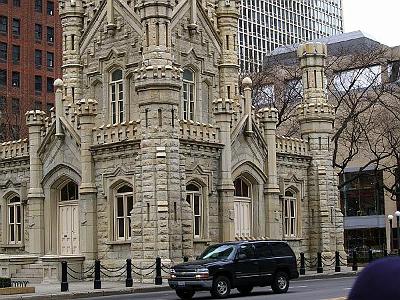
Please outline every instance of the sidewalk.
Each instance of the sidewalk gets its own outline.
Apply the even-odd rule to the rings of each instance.
[[[60,292],[60,284],[33,284],[27,286],[34,286],[36,289],[36,293],[32,294],[7,295],[1,296],[1,300],[17,300],[21,299],[28,300],[63,299],[71,299],[97,297],[115,295],[137,293],[144,293],[162,291],[167,291],[171,290],[169,287],[166,279],[163,279],[163,285],[157,286],[153,284],[144,284],[134,283],[133,288],[126,288],[124,281],[111,282],[109,281],[102,281],[102,290],[94,290],[92,281],[78,282],[69,282],[69,292]],[[318,274],[314,271],[308,271],[297,280],[310,280],[330,278],[336,278],[356,276],[360,272],[362,268],[359,268],[359,271],[352,271],[351,268],[346,267],[342,267],[342,272],[336,273],[332,271],[328,271]]]

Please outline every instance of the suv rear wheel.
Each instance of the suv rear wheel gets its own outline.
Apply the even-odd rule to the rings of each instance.
[[[289,281],[288,276],[286,272],[277,272],[274,277],[273,282],[271,286],[274,293],[286,293],[289,287]]]
[[[249,295],[253,289],[253,287],[252,286],[249,286],[245,287],[238,287],[237,289],[241,295]]]
[[[176,288],[176,292],[177,296],[183,300],[188,300],[192,299],[193,295],[194,297],[195,291],[191,290],[177,289]]]
[[[211,294],[213,297],[222,299],[223,298],[227,298],[230,294],[231,287],[230,280],[225,276],[219,276],[213,281],[213,285],[211,290]]]

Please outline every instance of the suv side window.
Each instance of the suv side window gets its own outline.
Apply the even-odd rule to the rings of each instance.
[[[272,257],[272,252],[270,247],[268,243],[266,242],[257,242],[259,243],[254,243],[255,250],[256,252],[256,256],[260,258],[267,258]]]
[[[244,245],[240,245],[239,250],[239,255],[245,255],[246,257],[242,259],[253,259],[255,256],[254,249],[252,245],[253,244],[242,244]]]
[[[270,245],[273,255],[276,256],[280,257],[281,256],[294,256],[294,255],[290,247],[285,243],[281,243],[278,242],[274,243],[270,243]]]

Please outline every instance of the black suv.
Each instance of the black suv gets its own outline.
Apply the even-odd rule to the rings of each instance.
[[[240,293],[245,295],[250,293],[254,286],[266,286],[270,285],[275,293],[286,293],[289,287],[289,280],[299,277],[297,269],[296,258],[291,248],[287,243],[280,241],[241,241],[239,242],[231,242],[213,245],[207,248],[195,261],[183,263],[175,266],[171,269],[171,275],[169,281],[169,286],[176,290],[176,294],[183,299],[188,299],[192,298],[196,291],[205,290],[211,291],[212,296],[218,298],[225,298],[229,296],[232,288],[237,288]]]

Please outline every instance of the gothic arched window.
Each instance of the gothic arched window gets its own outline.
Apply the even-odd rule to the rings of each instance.
[[[192,184],[187,185],[186,190],[186,200],[190,205],[192,207],[193,215],[193,227],[194,237],[199,239],[202,235],[203,217],[203,212],[202,214],[203,209],[202,192],[201,187],[200,187],[196,184],[190,183]]]
[[[124,95],[122,69],[117,69],[111,73],[110,83],[110,87],[111,111],[112,124],[122,123],[124,120]]]
[[[284,215],[284,232],[285,236],[289,237],[293,237],[296,236],[296,229],[297,231],[296,220],[297,216],[296,215],[296,203],[297,201],[296,194],[291,191],[292,190],[288,190],[285,192],[284,203],[283,211]]]
[[[126,184],[118,187],[115,191],[115,198],[114,202],[115,204],[114,211],[114,215],[115,224],[114,228],[115,236],[116,240],[129,240],[131,237],[131,211],[133,207],[133,188]]]
[[[182,105],[183,119],[186,120],[190,120],[194,121],[195,117],[195,75],[193,71],[191,69],[185,68],[183,74],[183,101]]]
[[[22,243],[22,221],[23,217],[21,201],[20,196],[16,195],[8,199],[7,203],[8,213],[7,217],[8,217],[7,221],[8,225],[8,244],[18,244]]]

